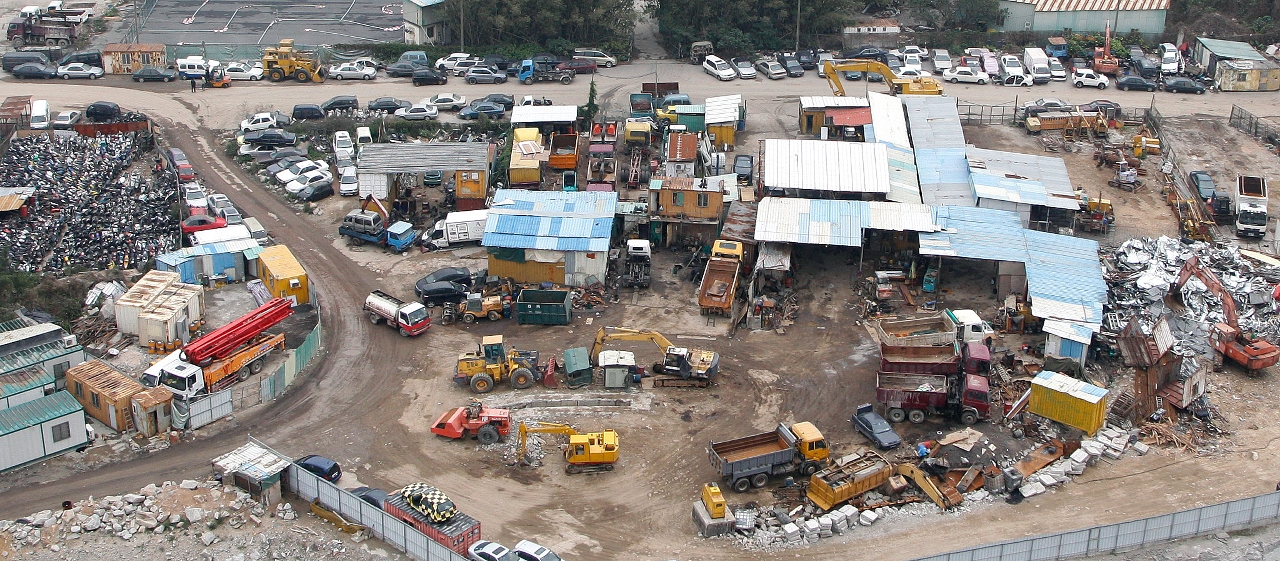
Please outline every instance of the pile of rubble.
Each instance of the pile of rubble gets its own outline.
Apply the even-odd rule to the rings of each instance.
[[[1149,452],[1150,447],[1137,439],[1140,433],[1138,429],[1123,430],[1116,427],[1107,427],[1102,430],[1092,439],[1083,439],[1078,449],[1025,478],[1018,488],[1018,493],[1024,498],[1041,494],[1052,488],[1070,481],[1071,477],[1082,475],[1087,467],[1094,465],[1103,457],[1113,460],[1119,460],[1129,449],[1141,456]]]
[[[0,189],[31,199],[25,211],[4,220],[0,232],[0,243],[6,246],[5,254],[11,266],[21,271],[59,271],[77,266],[98,269],[134,267],[178,247],[178,224],[169,216],[178,196],[176,180],[171,173],[147,177],[136,171],[125,173],[143,150],[137,132],[96,137],[41,135],[13,139],[1,162]]]

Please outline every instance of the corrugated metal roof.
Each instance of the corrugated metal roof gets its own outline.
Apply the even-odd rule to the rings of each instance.
[[[83,409],[81,405],[66,391],[59,391],[53,394],[10,408],[0,411],[0,436],[10,434]]]
[[[20,316],[15,319],[0,323],[0,333],[7,332],[28,327],[35,325],[39,323],[25,316]]]
[[[1128,11],[1168,10],[1172,0],[1037,0],[1035,11],[1042,12],[1107,11],[1105,12]]]
[[[870,107],[853,107],[851,108],[836,108],[826,109],[824,113],[834,126],[860,126],[872,123],[872,115]]]
[[[917,204],[922,202],[918,173],[916,165],[914,152],[909,148],[901,148],[893,144],[882,143],[886,148],[888,158],[890,190],[886,196],[887,200],[900,203]]]
[[[1221,59],[1260,60],[1266,60],[1264,56],[1250,45],[1243,42],[1204,38],[1196,38],[1200,43],[1212,53]]]
[[[523,105],[514,107],[511,113],[511,124],[555,123],[574,123],[578,117],[578,109],[576,105],[558,105],[542,106]]]
[[[149,388],[134,395],[130,400],[136,403],[142,408],[150,408],[172,400],[174,394],[166,387],[164,385]]]
[[[764,184],[767,189],[808,190],[847,193],[888,193],[890,189],[887,149],[881,144],[808,140],[766,139],[764,147]]]
[[[617,204],[617,192],[568,192],[501,189],[495,193],[486,224],[482,245],[489,247],[570,251],[607,251]]]
[[[932,217],[931,209],[927,206],[876,201],[848,201],[769,197],[760,202],[755,228],[755,240],[763,241],[851,246],[860,246],[862,230],[868,228],[884,230],[929,232],[939,230]]]
[[[692,161],[697,157],[698,143],[698,135],[695,133],[673,133],[668,137],[666,155],[667,159],[671,161]]]
[[[915,148],[915,158],[919,179],[921,197],[924,204],[936,206],[975,206],[973,190],[969,182],[969,169],[963,146],[952,148]]]
[[[1093,332],[1089,326],[1075,323],[1051,319],[1043,321],[1042,330],[1048,333],[1056,335],[1060,337],[1086,344],[1091,343]]]
[[[705,124],[711,124],[728,123],[737,121],[740,113],[739,108],[743,103],[741,94],[733,94],[733,95],[710,97],[705,100]]]
[[[1029,203],[1070,210],[1078,210],[1079,203],[1070,180],[1068,169],[1063,158],[967,147],[966,154],[971,174],[971,180],[976,192],[979,184],[987,186],[1002,184],[1019,189],[1018,197],[1029,197],[1044,201]],[[982,180],[973,178],[980,175],[990,175],[993,179]]]
[[[936,148],[965,148],[965,141],[960,122],[955,98],[944,96],[901,96],[900,99],[905,108],[910,127],[910,133],[913,145],[918,150]],[[917,156],[918,161],[923,160]]]
[[[223,473],[240,473],[258,480],[265,480],[285,470],[292,460],[253,442],[250,442],[236,449],[213,460],[212,464],[220,468]]]
[[[6,355],[0,357],[0,374],[8,373],[40,363],[50,359],[62,356],[82,350],[80,345],[66,347],[61,341],[57,341],[34,347]]]
[[[881,230],[929,232],[940,230],[933,219],[931,207],[921,204],[908,204],[889,202],[871,201],[866,203],[869,210],[862,215],[867,218],[862,227]]]
[[[0,352],[10,352],[43,344],[56,340],[60,340],[65,333],[61,326],[51,323],[43,323],[0,332]]]
[[[719,238],[751,244],[755,244],[755,233],[757,217],[759,207],[757,203],[751,202],[735,201],[730,203],[726,217]]]
[[[695,104],[691,104],[689,105],[680,105],[674,106],[673,112],[678,115],[705,115],[706,110],[705,105]]]
[[[1046,205],[1048,201],[1043,184],[1037,181],[1017,179],[986,173],[971,173],[970,182],[976,197],[980,199],[989,199],[1031,205]]]
[[[0,375],[0,397],[6,397],[24,392],[34,388],[55,383],[55,377],[40,367],[30,367],[18,371]]]
[[[434,170],[439,170],[449,173],[460,170],[475,171],[487,171],[490,167],[489,144],[470,142],[428,142],[424,143],[376,143],[364,145],[359,156],[358,173],[418,173]]]
[[[1067,394],[1078,399],[1091,403],[1097,403],[1106,397],[1108,390],[1093,385],[1060,373],[1049,371],[1042,371],[1033,378],[1032,384],[1048,388],[1052,390]]]
[[[66,374],[69,379],[73,378],[82,382],[86,386],[90,386],[100,394],[112,401],[131,397],[145,388],[140,383],[124,374],[98,359],[90,361],[71,367]]]
[[[801,96],[800,103],[801,110],[812,110],[828,108],[853,107],[865,107],[869,106],[868,98],[850,97],[826,96]]]
[[[205,244],[184,248],[157,256],[156,260],[172,266],[176,266],[196,256],[241,252],[254,248],[260,248],[260,244],[255,239],[241,239],[221,242]]]
[[[307,273],[286,245],[281,244],[264,248],[259,255],[259,259],[269,270],[271,274],[278,278],[300,277]],[[260,274],[267,271],[259,271]]]
[[[910,149],[911,141],[907,126],[906,117],[899,97],[875,92],[868,92],[868,99],[871,111],[876,142],[888,143],[902,149]]]

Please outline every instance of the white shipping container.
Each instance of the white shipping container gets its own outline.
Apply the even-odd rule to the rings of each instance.
[[[380,200],[385,200],[389,194],[389,187],[386,174],[378,173],[361,173],[357,169],[357,183],[359,191],[359,197],[363,199],[365,197],[371,195]]]
[[[116,319],[117,329],[122,333],[132,335],[138,334],[138,315],[148,308],[167,288],[176,283],[180,283],[181,276],[177,273],[153,270],[146,274],[115,302],[114,308]]]
[[[211,243],[218,243],[238,240],[251,239],[252,237],[247,227],[242,224],[236,224],[217,229],[194,232],[190,234],[191,241],[193,245],[201,245]]]
[[[55,455],[64,451],[80,447],[88,442],[84,410],[80,408],[72,412],[0,435],[0,472],[5,470]],[[69,438],[54,440],[54,428],[64,424],[69,428]],[[59,392],[36,401],[53,400],[75,400],[66,392]],[[39,408],[45,406],[33,402],[19,406]]]

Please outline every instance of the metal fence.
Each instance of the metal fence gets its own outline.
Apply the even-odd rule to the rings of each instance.
[[[990,544],[924,558],[919,561],[1051,561],[1076,557],[1118,553],[1180,539],[1259,526],[1280,520],[1280,491],[1258,496],[1131,521]]]
[[[1005,125],[1015,121],[1017,100],[995,105],[982,105],[961,101],[957,101],[957,108],[961,124]]]
[[[304,369],[317,354],[319,350],[322,331],[322,323],[317,323],[316,327],[310,332],[299,347],[289,351],[284,364],[273,373],[264,377],[260,383],[259,390],[259,403],[273,400],[284,394],[300,372]]]
[[[1238,106],[1233,105],[1231,111],[1228,124],[1244,133],[1266,142],[1276,143],[1280,136],[1280,129],[1273,123],[1258,117]]]
[[[191,402],[189,411],[190,417],[188,424],[188,429],[197,429],[233,413],[231,390],[223,390]]]
[[[466,561],[466,558],[448,549],[397,518],[323,479],[292,463],[287,469],[283,482],[284,488],[308,502],[317,499],[320,505],[343,516],[347,521],[364,526],[375,537],[404,552],[412,558],[424,561]]]

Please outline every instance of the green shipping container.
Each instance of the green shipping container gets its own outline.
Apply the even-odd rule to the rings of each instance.
[[[1045,371],[1037,375],[1032,381],[1031,391],[1027,410],[1032,413],[1081,430],[1092,436],[1102,427],[1106,420],[1107,400],[1107,390],[1070,377],[1060,373]]]
[[[689,132],[702,132],[706,130],[705,115],[705,106],[701,105],[691,105],[687,106],[676,106],[675,110],[676,116],[676,123],[686,126]]]
[[[572,309],[571,292],[567,290],[544,290],[526,289],[521,291],[516,303],[517,320],[519,324],[566,325],[572,322]]]

